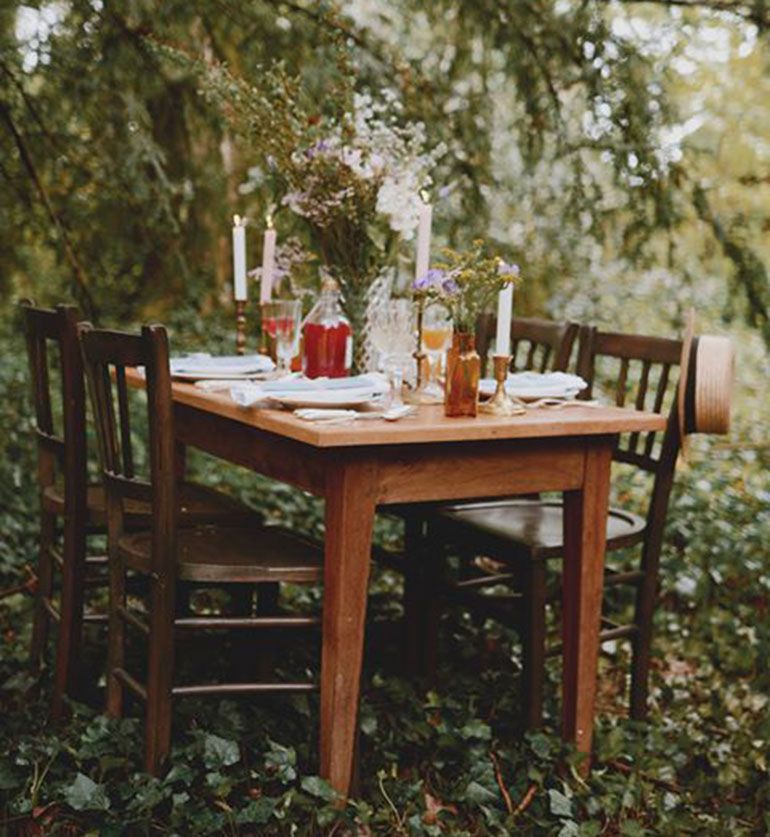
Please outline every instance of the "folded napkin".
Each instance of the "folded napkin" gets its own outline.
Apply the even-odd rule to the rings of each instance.
[[[585,388],[587,384],[580,376],[562,372],[554,372],[542,373],[530,371],[509,374],[506,380],[506,392],[513,397],[528,399],[533,398],[572,398]],[[480,390],[483,395],[492,395],[496,388],[496,382],[489,377],[480,381]]]
[[[294,415],[304,420],[314,422],[334,422],[346,420],[354,420],[361,414],[354,410],[350,409],[314,408],[301,408],[294,411]]]
[[[273,370],[275,365],[269,356],[260,354],[227,356],[214,356],[203,354],[195,354],[170,360],[170,367],[172,375],[200,375],[204,377],[214,375],[243,375],[264,373]]]
[[[372,373],[353,377],[332,379],[324,378],[310,379],[294,376],[268,382],[235,384],[230,389],[230,397],[240,406],[247,407],[268,405],[272,399],[280,399],[281,396],[334,391],[345,391],[375,395],[379,395],[389,391],[386,377],[378,373]]]
[[[228,392],[230,388],[241,383],[241,379],[223,378],[218,379],[202,379],[195,381],[194,386],[206,392]]]
[[[567,390],[581,391],[586,388],[587,384],[580,376],[563,372],[555,372],[539,373],[532,370],[509,374],[506,381],[506,387],[526,388],[561,387]]]

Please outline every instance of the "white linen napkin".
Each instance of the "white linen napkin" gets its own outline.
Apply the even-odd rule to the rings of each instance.
[[[246,382],[236,384],[230,387],[230,396],[238,405],[243,407],[266,406],[273,399],[278,399],[283,395],[294,395],[324,391],[332,391],[363,390],[370,391],[373,396],[387,392],[388,386],[385,376],[378,373],[372,373],[353,377],[332,379],[324,378],[310,379],[294,376],[272,381],[256,383]]]
[[[332,422],[344,420],[354,420],[361,414],[354,410],[350,409],[314,408],[299,408],[294,411],[294,415],[306,421],[317,422]]]

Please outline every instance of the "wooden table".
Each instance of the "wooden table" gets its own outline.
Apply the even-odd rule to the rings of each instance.
[[[325,498],[325,560],[321,680],[320,773],[345,795],[350,786],[356,729],[373,525],[376,508],[383,504],[498,497],[545,491],[565,492],[563,614],[563,737],[585,752],[591,749],[611,457],[617,433],[662,429],[665,419],[656,415],[612,407],[573,407],[554,411],[540,410],[509,419],[481,416],[475,419],[445,418],[441,407],[421,407],[417,416],[394,423],[375,420],[331,427],[303,422],[285,411],[238,408],[226,394],[208,393],[184,383],[173,384],[178,441]]]

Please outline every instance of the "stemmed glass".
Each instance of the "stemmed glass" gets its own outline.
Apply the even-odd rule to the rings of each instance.
[[[389,377],[391,389],[390,409],[398,409],[403,407],[402,393],[404,368],[410,361],[414,350],[415,340],[415,310],[411,299],[391,300],[373,312],[371,327],[371,337],[374,345],[384,358],[384,367]]]
[[[424,310],[423,315],[422,340],[422,348],[428,356],[428,380],[423,389],[424,394],[437,398],[439,402],[443,399],[443,392],[439,380],[444,355],[451,341],[452,331],[452,321],[449,312],[443,307],[439,305],[431,305]]]
[[[291,370],[291,362],[297,353],[299,342],[299,332],[301,316],[301,300],[276,300],[262,305],[262,320],[263,328],[274,341],[278,375],[288,375]]]

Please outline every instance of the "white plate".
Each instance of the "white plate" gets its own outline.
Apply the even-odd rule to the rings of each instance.
[[[546,373],[523,372],[510,374],[506,382],[506,391],[510,396],[525,401],[533,401],[543,398],[555,398],[572,399],[587,386],[584,380],[578,376],[565,373]],[[489,396],[494,394],[496,387],[496,383],[493,379],[487,378],[480,381],[479,389],[482,395]]]
[[[248,380],[272,371],[275,367],[273,361],[265,355],[235,356],[218,356],[197,355],[170,359],[170,372],[174,378],[182,380],[218,379],[237,380]]]
[[[221,381],[240,381],[259,380],[271,373],[265,372],[235,373],[229,373],[223,372],[219,373],[210,371],[202,372],[189,372],[181,373],[172,371],[173,380],[186,381],[216,380]]]
[[[281,394],[277,393],[265,393],[269,398],[284,407],[292,409],[306,407],[326,407],[349,408],[362,406],[372,402],[377,395],[372,389],[360,390],[346,389],[348,390],[320,390]]]

